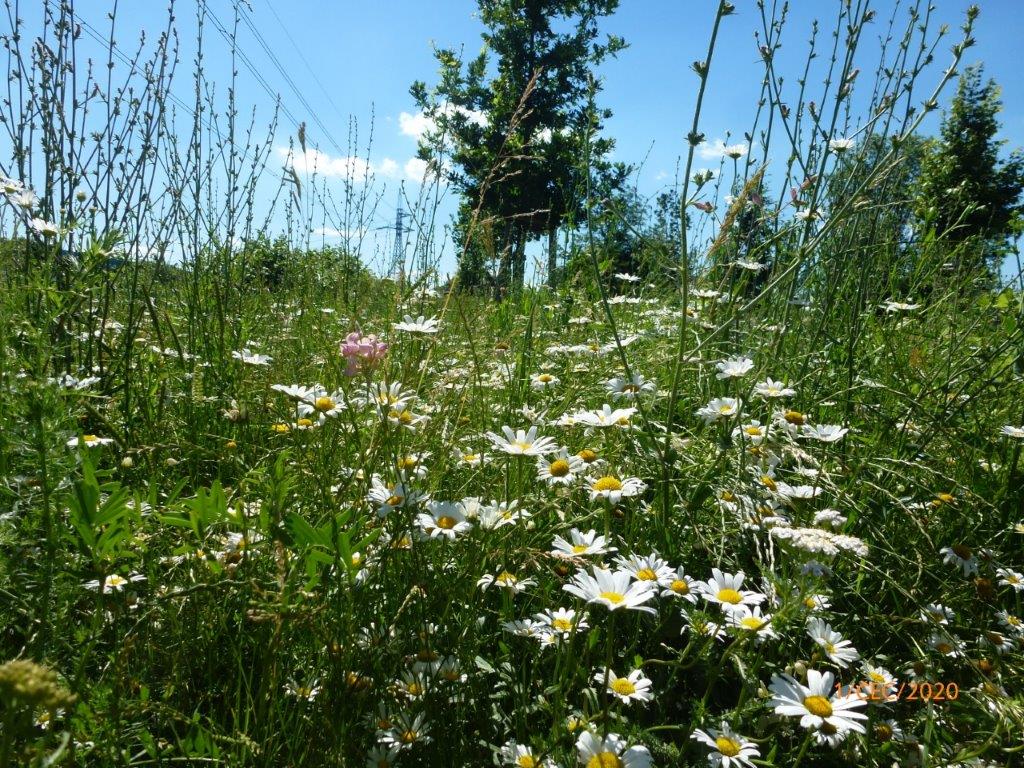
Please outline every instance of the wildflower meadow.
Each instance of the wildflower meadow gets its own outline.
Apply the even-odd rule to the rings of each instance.
[[[177,40],[198,30],[199,46],[231,46],[257,3],[179,3],[138,47],[111,35],[83,3],[51,0],[35,23],[8,0],[3,41],[11,74],[1,110],[0,160],[0,766],[485,766],[602,768],[1024,765],[1024,299],[1018,250],[1024,160],[996,142],[998,96],[968,59],[981,9],[967,8],[957,29],[937,28],[927,2],[822,2],[810,43],[775,2],[689,2],[712,26],[681,86],[694,110],[679,132],[677,185],[658,199],[640,199],[608,141],[599,78],[603,63],[641,43],[616,38],[612,0],[460,0],[488,32],[483,62],[439,49],[439,83],[411,87],[432,127],[419,141],[424,183],[405,199],[408,248],[362,249],[379,196],[365,164],[350,163],[344,180],[316,170],[317,125],[263,124]],[[709,170],[701,170],[702,110],[715,95],[719,29],[743,22],[757,31],[743,55],[758,62],[762,93]],[[781,72],[781,40],[808,53],[800,69]],[[345,238],[327,247],[303,234],[326,221]],[[521,63],[524,24],[544,56]]]

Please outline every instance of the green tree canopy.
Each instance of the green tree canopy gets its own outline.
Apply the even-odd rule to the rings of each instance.
[[[580,219],[587,169],[581,159],[587,153],[595,170],[608,166],[604,159],[615,143],[600,136],[601,121],[610,116],[610,111],[590,109],[592,93],[597,89],[590,70],[626,46],[622,39],[611,35],[599,40],[598,20],[616,10],[619,0],[478,0],[485,46],[478,56],[464,65],[454,50],[437,50],[440,80],[432,90],[420,81],[411,86],[411,94],[436,127],[422,141],[419,154],[459,190],[464,199],[457,231],[471,238],[474,213],[479,207],[478,219],[489,220],[488,234],[498,261],[497,292],[523,284],[526,242],[546,234],[549,242],[549,277],[554,277],[556,233],[564,221]],[[462,278],[468,283],[482,275],[478,249]],[[593,136],[588,153],[581,151],[589,136]]]
[[[1024,155],[1017,149],[1004,159],[999,158],[1000,149],[1006,142],[996,139],[1000,126],[996,117],[1002,106],[999,88],[993,79],[984,80],[982,65],[968,67],[962,75],[949,112],[944,116],[939,139],[931,143],[922,163],[918,198],[916,207],[919,218],[939,236],[956,245],[974,241],[982,247],[978,253],[982,263],[1003,253],[1008,237],[1017,231],[1021,211],[1020,198],[1024,185]]]

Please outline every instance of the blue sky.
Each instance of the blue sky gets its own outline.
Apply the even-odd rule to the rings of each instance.
[[[469,57],[480,51],[480,28],[474,0],[401,0],[358,2],[347,0],[250,0],[252,21],[331,136],[345,149],[351,116],[360,126],[360,154],[365,156],[365,141],[373,115],[373,145],[370,160],[382,198],[372,225],[380,227],[393,221],[398,182],[405,179],[413,189],[420,171],[412,161],[416,151],[415,129],[422,125],[408,89],[417,78],[433,84],[436,70],[432,46],[462,48]],[[605,31],[625,36],[630,47],[600,69],[605,88],[600,101],[615,112],[605,129],[618,142],[614,158],[643,166],[635,177],[640,193],[651,194],[673,183],[693,110],[697,81],[689,66],[704,55],[717,0],[622,0],[619,10],[602,22]],[[753,34],[761,22],[754,0],[735,0],[736,14],[723,22],[700,126],[709,139],[739,141],[752,121],[762,70]],[[968,51],[965,62],[982,61],[1004,90],[1003,133],[1013,147],[1024,145],[1024,84],[1020,76],[1020,48],[1024,33],[1024,0],[979,0],[982,11],[976,27],[977,46]],[[349,162],[320,129],[250,31],[242,25],[239,37],[243,51],[293,115],[307,124],[307,137],[326,154],[317,159],[321,170],[345,170]],[[838,0],[791,0],[792,12],[784,34],[779,69],[788,75],[785,89],[791,92],[803,62],[813,18],[823,19],[822,43],[826,44]],[[120,2],[118,42],[127,50],[141,28],[153,36],[164,24],[166,8],[155,0]],[[950,33],[936,52],[936,63],[923,79],[922,97],[933,85],[948,60],[968,3],[964,0],[935,0],[933,29],[948,23]],[[877,58],[878,42],[896,5],[892,0],[872,2],[878,13],[865,38],[860,88],[867,91]],[[193,2],[179,0],[176,10],[183,43],[177,93],[190,101],[187,71],[192,52]],[[246,113],[252,104],[259,116],[270,116],[273,100],[244,66],[239,66],[239,99]],[[230,71],[229,51],[211,28],[207,38],[206,62],[208,73],[223,83]],[[103,30],[108,2],[96,0],[75,5],[80,16]],[[232,19],[232,0],[208,0],[211,9],[224,23]],[[284,147],[295,129],[284,117],[276,144]],[[718,158],[699,156],[696,167],[717,167]],[[925,130],[937,130],[938,114],[925,123]],[[450,253],[442,263],[443,270],[452,268]],[[945,104],[954,90],[951,84],[942,97]],[[811,89],[819,88],[820,77],[812,77]],[[907,13],[898,15],[900,30]]]

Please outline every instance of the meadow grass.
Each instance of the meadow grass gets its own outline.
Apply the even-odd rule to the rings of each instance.
[[[528,286],[499,302],[435,286],[428,272],[414,282],[372,276],[349,253],[297,247],[275,263],[255,221],[256,182],[269,145],[227,129],[212,146],[201,120],[162,156],[179,192],[156,202],[136,196],[153,180],[156,140],[126,144],[129,185],[108,185],[104,206],[95,203],[109,166],[80,200],[62,168],[39,189],[56,222],[51,229],[23,206],[24,176],[6,181],[2,220],[13,235],[0,246],[0,765],[459,766],[877,766],[1017,765],[1024,749],[1024,504],[1023,295],[965,265],[964,252],[938,239],[899,242],[899,148],[921,117],[885,92],[911,92],[880,77],[870,121],[892,148],[870,163],[849,145],[830,153],[819,139],[841,133],[844,94],[833,91],[813,118],[774,124],[794,142],[777,206],[764,202],[770,235],[751,247],[735,234],[763,180],[768,159],[690,180],[696,141],[690,141],[680,213],[692,217],[721,192],[735,195],[723,215],[681,220],[681,254],[662,274],[616,275],[611,247],[588,219],[560,290]],[[914,16],[895,50],[913,82],[930,50]],[[229,155],[235,166],[223,197],[198,169]],[[170,140],[173,124],[141,110],[127,124]],[[312,222],[316,183],[288,201],[287,214]],[[373,196],[345,196],[345,226],[357,230]],[[839,82],[852,82],[854,41],[831,52]],[[180,263],[143,249],[151,236],[186,249]],[[950,79],[971,34],[969,22],[934,93]],[[767,16],[764,45],[777,46],[782,21]],[[867,11],[840,13],[855,38]],[[69,14],[52,20],[58,38],[74,34]],[[779,110],[781,97],[766,80],[766,109]],[[783,203],[792,178],[805,202]],[[699,74],[701,99],[715,41]]]

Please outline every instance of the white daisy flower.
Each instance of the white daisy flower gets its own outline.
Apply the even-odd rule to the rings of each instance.
[[[68,448],[74,448],[80,445],[91,448],[109,445],[115,441],[111,438],[100,437],[90,434],[86,434],[80,437],[76,436],[68,440],[66,444]]]
[[[500,749],[500,756],[503,764],[519,768],[555,768],[554,764],[547,760],[542,760],[536,756],[531,748],[513,741],[509,741]]]
[[[716,378],[720,380],[743,377],[753,369],[754,363],[752,359],[745,357],[738,357],[722,360],[715,364],[718,371]]]
[[[86,582],[83,586],[88,589],[94,590],[98,590],[102,593],[119,592],[130,584],[146,580],[145,576],[135,573],[125,577],[118,574],[111,574],[106,576],[101,580],[94,580]]]
[[[513,431],[509,426],[502,426],[503,436],[490,432],[486,433],[486,437],[490,440],[496,449],[510,455],[535,456],[540,456],[553,451],[556,447],[554,439],[550,437],[537,437],[537,426],[531,426],[528,431],[521,430]]]
[[[724,418],[730,418],[734,416],[739,412],[740,407],[740,403],[739,399],[726,397],[727,398],[714,398],[709,403],[698,410],[695,414],[707,424],[712,423]]]
[[[465,518],[459,504],[453,502],[431,501],[428,505],[429,512],[417,515],[417,523],[421,528],[424,534],[431,538],[443,537],[453,540],[471,530],[471,525]]]
[[[712,572],[712,578],[707,581],[697,582],[697,586],[705,601],[719,605],[727,612],[740,605],[758,605],[765,600],[766,596],[757,592],[741,589],[746,574],[741,571],[733,575],[713,567]]]
[[[866,715],[855,710],[866,706],[866,701],[855,695],[842,695],[833,688],[833,673],[808,670],[806,687],[790,675],[773,675],[770,687],[773,697],[770,703],[777,714],[800,718],[800,724],[802,728],[819,730],[826,724],[837,733],[844,733],[848,731],[865,732],[864,726],[858,721],[866,719]]]
[[[978,562],[971,548],[961,544],[949,547],[945,547],[940,550],[940,554],[944,555],[943,560],[944,564],[957,566],[961,569],[964,576],[969,576],[978,573]]]
[[[624,703],[629,704],[635,701],[644,702],[652,701],[653,695],[651,691],[652,681],[645,677],[641,669],[632,670],[627,677],[619,677],[611,668],[597,671],[593,677],[594,681],[607,687],[608,692]]]
[[[629,609],[655,614],[655,609],[643,604],[655,597],[656,593],[650,582],[635,581],[628,572],[607,570],[599,567],[594,567],[591,574],[585,571],[578,572],[569,583],[563,586],[564,590],[588,602],[604,605],[610,610]]]
[[[547,373],[536,373],[531,375],[531,388],[539,390],[550,389],[555,387],[561,382],[558,378],[551,374]]]
[[[754,764],[750,762],[751,758],[760,757],[759,749],[755,744],[733,730],[724,720],[721,725],[721,729],[695,730],[691,737],[711,748],[712,752],[707,756],[710,768],[734,768],[734,766],[746,766],[750,768],[754,768]]]
[[[781,382],[769,378],[754,385],[754,395],[768,399],[773,399],[781,397],[791,397],[797,393],[797,390],[787,386]]]
[[[574,483],[585,467],[583,460],[577,455],[569,455],[567,448],[560,448],[558,452],[548,457],[537,457],[537,478],[551,485],[569,485]]]
[[[632,555],[628,557],[616,557],[616,563],[620,569],[629,572],[637,581],[657,582],[659,586],[664,579],[674,577],[675,573],[665,560],[661,559],[656,553],[646,556]]]
[[[593,530],[584,533],[575,528],[569,531],[570,542],[558,535],[554,536],[551,554],[557,557],[570,558],[604,554],[615,551],[615,547],[609,547],[606,538]]]
[[[685,574],[684,569],[680,567],[659,580],[659,584],[662,588],[661,596],[680,598],[694,604],[696,603],[698,582]]]
[[[609,733],[603,738],[586,729],[577,740],[576,745],[580,763],[588,768],[652,768],[652,759],[648,749],[642,745],[630,746],[617,734]]]
[[[274,359],[267,355],[258,353],[247,347],[239,351],[233,351],[231,354],[233,359],[239,360],[245,364],[257,366],[267,366]]]
[[[824,650],[830,660],[841,668],[847,668],[851,663],[859,658],[859,654],[849,640],[845,640],[840,633],[834,631],[830,625],[820,618],[815,617],[808,620],[807,634],[814,642]]]
[[[506,570],[504,570],[499,573],[494,575],[486,574],[477,581],[477,586],[486,591],[491,585],[505,590],[512,594],[517,594],[525,591],[531,586],[535,586],[536,582],[533,578],[520,579],[514,574]]]
[[[586,411],[581,411],[574,414],[575,421],[579,424],[589,427],[599,428],[626,427],[630,426],[630,418],[638,411],[633,407],[612,409],[610,405],[604,404],[600,410]]]
[[[801,433],[801,437],[808,439],[813,439],[820,442],[831,443],[839,441],[849,432],[849,428],[843,427],[839,425],[814,425],[804,424]]]
[[[752,606],[740,604],[727,613],[726,620],[728,625],[734,627],[755,638],[758,643],[767,638],[774,638],[778,636],[771,623],[773,618],[772,614],[763,614],[760,606]]]
[[[617,377],[611,379],[606,382],[606,389],[614,399],[624,399],[631,400],[643,394],[653,393],[655,390],[655,383],[638,374],[633,374],[629,380]]]
[[[404,315],[403,322],[394,323],[393,328],[399,331],[403,331],[414,334],[436,334],[439,329],[439,321],[435,316],[428,319],[421,315],[414,319],[409,315]]]
[[[593,501],[599,498],[607,500],[612,504],[617,504],[625,497],[634,497],[644,492],[648,486],[637,477],[629,477],[620,479],[612,475],[605,475],[592,481],[589,485],[590,500]]]
[[[536,621],[547,626],[551,633],[563,637],[567,637],[578,631],[589,627],[586,618],[572,609],[566,608],[559,608],[553,611],[549,609],[535,615]]]
[[[998,568],[995,573],[999,577],[998,582],[1000,585],[1012,587],[1015,592],[1024,592],[1024,575],[1018,572],[1008,568]]]

